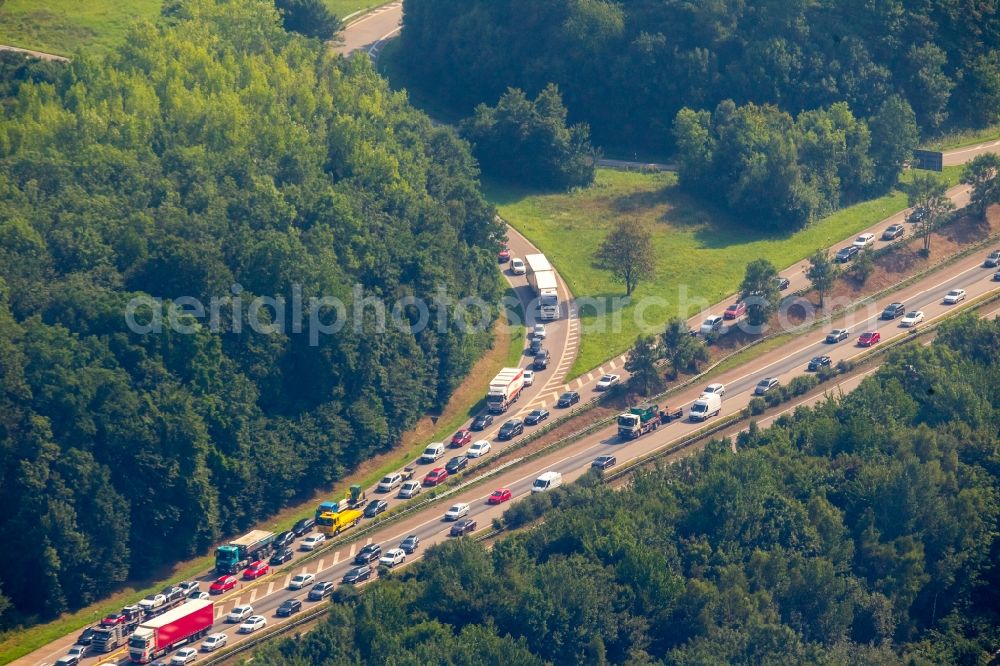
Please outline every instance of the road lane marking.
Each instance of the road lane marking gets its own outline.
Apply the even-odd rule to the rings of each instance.
[[[275,582],[273,581],[269,583],[266,594],[264,595],[266,596],[270,595],[273,591],[275,586]]]

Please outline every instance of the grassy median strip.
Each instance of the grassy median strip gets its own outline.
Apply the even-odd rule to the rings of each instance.
[[[500,215],[550,257],[576,298],[588,297],[603,305],[607,314],[603,317],[586,307],[581,313],[582,334],[579,354],[569,374],[574,377],[627,350],[643,327],[636,321],[634,304],[649,296],[666,300],[666,306],[649,308],[644,315],[646,324],[657,327],[680,313],[682,290],[705,306],[735,294],[748,261],[763,257],[782,269],[802,259],[816,249],[827,247],[907,207],[905,194],[899,191],[843,209],[792,234],[769,233],[748,227],[724,211],[716,209],[679,191],[674,173],[642,173],[599,168],[594,186],[566,193],[545,193],[486,182],[487,197],[498,206]],[[623,286],[613,280],[609,272],[595,266],[594,256],[612,223],[623,215],[647,221],[653,229],[653,241],[658,263],[655,279],[639,285],[630,302],[625,302]],[[941,175],[950,185],[957,184],[962,167],[947,167]],[[620,325],[613,323],[612,312],[622,315]]]

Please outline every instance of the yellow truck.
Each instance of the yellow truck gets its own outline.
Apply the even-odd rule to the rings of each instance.
[[[351,487],[349,497],[339,502],[324,502],[317,510],[316,524],[319,531],[328,536],[336,536],[345,530],[357,525],[363,517],[363,507],[367,501],[366,494],[358,485]]]

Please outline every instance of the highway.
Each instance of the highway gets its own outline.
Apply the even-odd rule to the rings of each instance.
[[[925,325],[956,308],[942,303],[942,297],[949,289],[962,288],[968,290],[968,300],[1000,290],[1000,281],[991,280],[995,270],[982,267],[983,253],[977,253],[942,269],[862,310],[841,317],[824,327],[810,331],[783,347],[754,360],[749,366],[735,368],[714,379],[725,384],[727,389],[722,416],[736,412],[746,406],[757,382],[765,376],[776,377],[784,384],[793,376],[805,373],[805,366],[814,355],[828,354],[836,361],[855,358],[864,353],[854,342],[860,332],[877,329],[882,335],[882,343],[909,334],[909,329],[901,328],[899,320],[882,321],[878,318],[886,303],[895,300],[903,301],[908,309],[921,309],[926,315]],[[430,545],[446,540],[451,524],[443,520],[443,513],[451,504],[461,501],[471,504],[470,516],[478,521],[480,531],[489,528],[492,518],[500,515],[506,506],[497,507],[486,504],[486,498],[497,487],[510,487],[515,500],[526,496],[534,479],[543,471],[555,470],[563,474],[565,484],[586,472],[595,456],[609,453],[616,456],[620,464],[644,456],[690,435],[705,426],[684,421],[675,422],[634,441],[620,442],[612,425],[520,467],[512,467],[498,474],[490,483],[453,493],[449,500],[375,532],[364,543],[378,542],[387,550],[406,536],[414,533],[422,539],[421,549],[410,561],[414,561]],[[274,623],[273,610],[289,597],[305,599],[309,590],[293,592],[286,589],[290,578],[299,568],[287,574],[243,587],[223,597],[216,605],[217,624],[212,630],[230,634],[230,641],[240,640],[235,626],[221,621],[233,606],[248,603]],[[351,559],[362,543],[356,542],[341,547],[307,564],[303,570],[316,574],[318,580],[339,581],[352,565]],[[832,327],[849,328],[852,335],[845,341],[831,345],[824,342],[825,332]],[[687,407],[699,395],[701,387],[695,386],[672,399],[671,404]],[[855,381],[844,385],[844,391],[854,387]],[[303,601],[305,607],[319,602]],[[63,652],[47,655],[50,659]],[[422,465],[421,472],[431,467]]]
[[[909,309],[923,309],[928,322],[954,308],[941,304],[941,296],[951,288],[966,288],[970,299],[1000,288],[1000,282],[991,282],[992,270],[982,268],[982,255],[976,254],[936,272],[863,311],[843,316],[826,328],[803,335],[782,347],[712,380],[727,384],[722,416],[735,412],[746,406],[755,383],[764,376],[778,377],[783,383],[803,372],[806,364],[814,355],[829,354],[835,361],[853,358],[864,352],[852,343],[861,330],[879,329],[884,341],[909,334],[897,322],[877,322],[877,316],[888,301],[901,299]],[[490,521],[507,508],[487,506],[484,499],[497,487],[510,487],[515,500],[528,494],[532,481],[544,470],[562,471],[565,484],[585,473],[594,457],[608,452],[617,456],[620,464],[664,447],[704,427],[685,420],[665,427],[632,443],[620,443],[612,426],[523,466],[514,466],[499,475],[488,485],[453,493],[450,500],[379,530],[365,542],[377,539],[386,550],[411,533],[420,536],[423,543],[413,562],[427,546],[446,540],[451,523],[444,522],[441,516],[450,504],[461,501],[473,505],[469,515],[478,521],[480,531],[489,528]],[[534,385],[526,390],[521,401],[486,432],[476,433],[473,439],[490,439],[495,457],[505,446],[494,438],[505,417],[518,416],[541,404],[551,408],[557,395],[567,389],[580,390],[585,401],[594,397],[593,385],[606,371],[623,374],[624,354],[566,384],[566,375],[575,358],[579,343],[579,324],[568,287],[560,277],[561,319],[547,323],[546,346],[553,356],[549,369],[538,373]],[[287,581],[298,569],[286,575],[243,586],[219,600],[215,610],[217,620],[241,603],[249,603],[273,625],[273,609],[292,596],[304,599],[309,590],[293,593],[287,590]],[[342,52],[376,49],[398,31],[402,4],[393,3],[355,21],[345,31]],[[304,570],[317,574],[317,580],[340,581],[361,543],[351,543],[310,562]],[[50,663],[66,652],[76,636],[76,632],[12,663],[23,664]],[[1000,141],[946,153],[946,165],[950,159],[968,160],[976,155],[1000,149]],[[791,281],[789,293],[807,286],[804,262],[799,262],[780,273]],[[511,256],[521,257],[537,250],[513,229],[509,229]],[[524,304],[530,302],[531,294],[524,276],[511,276],[505,264],[505,277]],[[821,342],[826,330],[836,327],[851,328],[850,340],[831,346]],[[709,314],[720,314],[733,297],[691,317],[689,323],[695,327]],[[701,392],[698,385],[672,399],[671,404],[687,407]],[[959,185],[947,192],[959,207],[968,202],[968,187]],[[868,229],[878,237],[887,225],[904,220],[902,211]],[[213,631],[226,631],[234,641],[235,626],[218,622]],[[829,244],[833,251],[850,243],[853,237]],[[433,465],[418,466],[417,478],[421,478]],[[534,311],[526,307],[529,328],[534,322]],[[101,659],[88,657],[83,664],[101,663]],[[385,496],[392,506],[404,501]],[[439,464],[460,451],[452,449]],[[384,497],[369,490],[369,499]],[[211,575],[201,579],[205,590]]]

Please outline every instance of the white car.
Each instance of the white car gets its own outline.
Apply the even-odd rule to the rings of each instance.
[[[470,507],[468,503],[457,503],[450,508],[445,514],[445,520],[453,521],[463,517],[469,513]]]
[[[484,440],[481,440],[473,442],[466,454],[470,458],[477,458],[486,455],[491,451],[491,445],[489,441]]]
[[[860,249],[862,249],[874,244],[876,238],[873,233],[865,233],[860,235],[859,235],[853,243],[854,246]]]
[[[406,499],[413,498],[421,492],[422,488],[420,481],[414,480],[410,480],[403,483],[400,488],[398,495],[399,498]]]
[[[289,589],[296,590],[301,589],[312,584],[315,579],[315,575],[311,573],[300,573],[292,578],[289,584]]]
[[[210,593],[203,591],[199,591],[191,594],[188,598],[190,600],[202,600],[210,598]]]
[[[524,370],[523,374],[523,378],[524,386],[532,386],[534,379],[534,370]]]
[[[304,538],[300,545],[300,549],[306,551],[312,551],[326,540],[326,536],[321,533],[312,533]]]
[[[540,323],[535,323],[533,330],[533,337],[542,339],[546,339],[546,332],[545,325]]]
[[[395,488],[401,485],[403,480],[401,474],[397,473],[392,473],[382,478],[377,487],[378,491],[383,492],[390,492]]]
[[[72,645],[67,652],[67,656],[74,657],[74,656],[78,659],[83,659],[85,656],[89,646],[83,645]]]
[[[714,383],[705,387],[701,395],[718,395],[720,398],[724,396],[726,391],[724,385],[721,383]]]
[[[144,610],[152,610],[160,607],[167,602],[164,594],[154,594],[148,596],[140,601],[138,605]]]
[[[177,651],[171,658],[169,662],[171,666],[182,666],[194,662],[197,657],[197,651],[192,648],[184,648]]]
[[[266,619],[258,615],[250,617],[240,625],[239,632],[244,633],[251,633],[262,628],[266,627]]]
[[[211,652],[226,646],[228,640],[226,634],[222,633],[215,633],[217,634],[212,634],[206,637],[201,646],[201,650],[205,652]]]
[[[239,623],[253,615],[253,608],[249,605],[242,605],[238,606],[235,606],[230,612],[227,617],[227,623]]]
[[[911,327],[923,321],[924,317],[924,313],[921,311],[910,311],[901,319],[901,326],[906,327]]]
[[[955,289],[950,291],[944,296],[944,304],[955,304],[965,300],[967,294],[964,289]]]
[[[598,381],[595,387],[595,390],[602,391],[608,390],[620,382],[620,376],[616,374],[606,374]]]
[[[403,563],[406,557],[406,553],[400,548],[395,548],[387,551],[385,553],[379,560],[380,564],[391,568]]]
[[[525,264],[522,259],[518,258],[512,258],[510,265],[511,269],[511,273],[515,275],[522,275],[526,273],[526,268]]]

